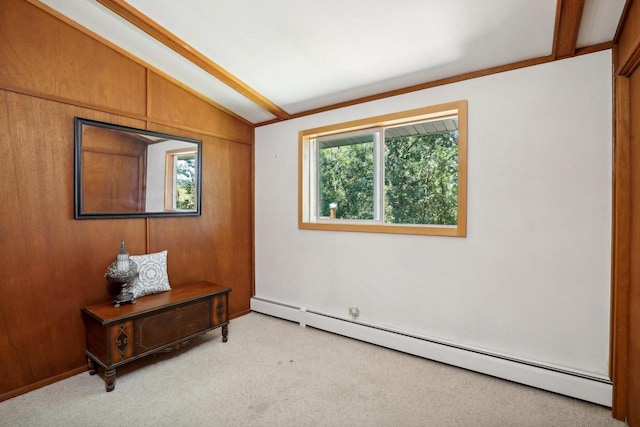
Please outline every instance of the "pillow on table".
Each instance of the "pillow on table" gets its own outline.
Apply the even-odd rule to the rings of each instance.
[[[166,250],[160,252],[143,255],[131,255],[129,260],[133,260],[136,264],[138,269],[139,275],[132,284],[131,289],[135,298],[160,292],[167,291],[171,289],[168,279],[167,268],[167,255],[168,251]]]

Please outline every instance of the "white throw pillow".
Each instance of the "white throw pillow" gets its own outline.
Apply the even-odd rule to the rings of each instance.
[[[167,268],[167,255],[168,251],[166,250],[157,253],[142,255],[131,255],[129,260],[133,260],[137,265],[139,276],[132,284],[131,289],[135,298],[160,292],[167,291],[171,289],[168,279]]]

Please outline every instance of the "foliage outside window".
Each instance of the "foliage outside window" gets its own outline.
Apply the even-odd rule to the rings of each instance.
[[[299,228],[315,229],[458,236],[466,236],[466,100],[448,104],[377,117],[300,132],[299,174]]]
[[[194,210],[196,206],[196,152],[192,151],[176,150],[167,153],[166,168],[167,166],[166,179],[165,208],[169,210]]]

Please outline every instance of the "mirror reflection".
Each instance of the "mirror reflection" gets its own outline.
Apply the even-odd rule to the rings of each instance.
[[[189,138],[132,128],[80,118],[75,118],[75,218],[100,218],[164,216],[187,216],[200,214],[201,171],[201,141]]]

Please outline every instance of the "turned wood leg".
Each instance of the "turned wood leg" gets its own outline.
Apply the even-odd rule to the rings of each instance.
[[[227,342],[228,340],[228,325],[223,325],[222,328],[222,340],[223,342]]]
[[[106,391],[109,392],[113,391],[115,387],[116,375],[116,368],[112,368],[105,371],[105,375]]]
[[[94,375],[97,373],[97,369],[98,367],[94,360],[90,357],[87,357],[87,361],[90,375]]]

